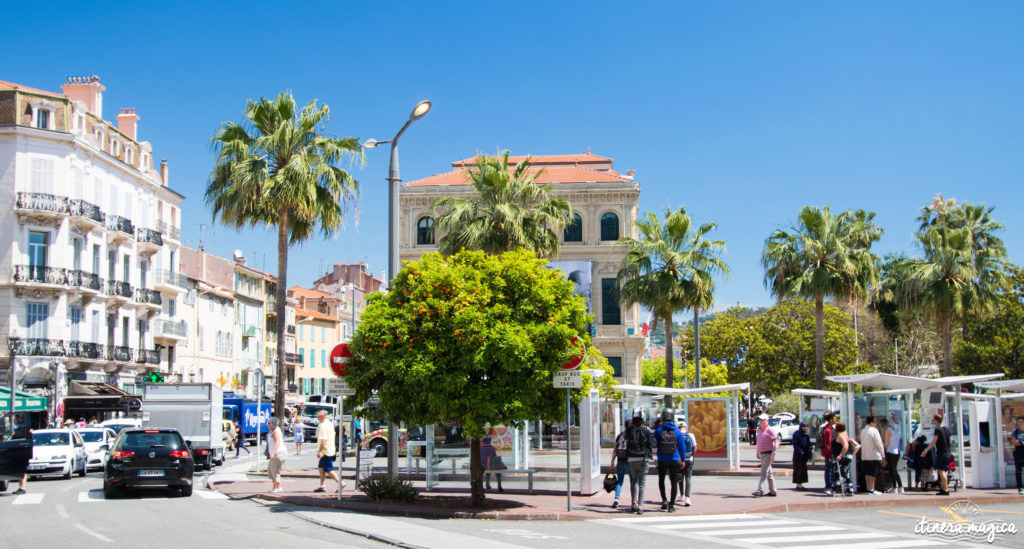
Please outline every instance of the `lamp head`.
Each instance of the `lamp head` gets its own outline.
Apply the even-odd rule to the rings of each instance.
[[[371,138],[364,142],[362,146],[365,148],[371,149],[376,147],[382,143],[376,140]]]
[[[419,102],[413,110],[410,116],[410,121],[414,121],[424,116],[430,110],[431,106],[431,102],[428,100],[424,100]]]

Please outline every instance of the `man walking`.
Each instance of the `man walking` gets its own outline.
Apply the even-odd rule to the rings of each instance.
[[[336,447],[335,430],[333,422],[329,419],[326,410],[320,410],[317,415],[319,425],[317,429],[317,451],[320,486],[312,491],[317,492],[326,492],[325,483],[326,478],[330,478],[336,483],[340,480],[334,470],[334,462],[336,454]]]
[[[1013,450],[1015,477],[1019,495],[1024,495],[1024,485],[1022,485],[1022,469],[1024,469],[1024,416],[1019,416],[1016,421],[1016,428],[1012,431],[1011,435]]]
[[[943,426],[943,416],[937,413],[933,418],[932,422],[935,427],[932,441],[920,455],[923,456],[934,447],[935,451],[935,469],[937,470],[940,483],[940,488],[937,495],[949,495],[948,488],[948,477],[949,465],[952,458],[950,453],[951,439],[951,434],[948,428]]]
[[[884,445],[880,434],[876,426],[875,416],[867,416],[859,437],[862,448],[861,459],[861,464],[864,469],[867,494],[876,495],[881,494],[875,488],[881,465],[884,449]]]
[[[757,490],[752,494],[756,497],[761,497],[765,495],[772,497],[776,497],[774,473],[772,467],[780,439],[779,430],[769,424],[769,415],[762,414],[758,417],[759,426],[756,432],[756,445],[761,467],[760,477]],[[762,487],[767,479],[769,493],[764,493]]]
[[[696,440],[694,435],[688,432],[687,421],[679,421],[678,426],[684,436],[686,444],[686,450],[679,488],[680,497],[684,498],[684,506],[691,506],[690,494],[692,483],[692,477],[694,461],[694,455],[696,448]]]
[[[646,475],[650,458],[655,447],[655,439],[650,430],[644,425],[643,412],[638,407],[633,414],[633,422],[626,432],[629,473],[630,479],[631,511],[639,515],[643,515],[643,507]]]
[[[675,411],[667,407],[661,414],[662,424],[654,431],[654,438],[657,444],[659,488],[662,499],[661,509],[670,512],[675,512],[675,502],[681,477],[681,472],[686,454],[686,440],[684,435],[676,425],[674,421]],[[668,475],[670,483],[670,496],[667,500],[664,481]]]
[[[836,463],[832,451],[832,443],[834,436],[834,426],[837,420],[834,413],[828,411],[823,417],[825,423],[821,433],[822,441],[821,452],[825,462],[824,465],[825,491],[826,495],[833,495],[832,488],[835,484]]]

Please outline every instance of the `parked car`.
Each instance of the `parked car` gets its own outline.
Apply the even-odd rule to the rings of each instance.
[[[74,472],[81,476],[86,476],[86,456],[84,444],[78,433],[73,430],[64,428],[35,430],[32,438],[33,446],[33,455],[27,468],[27,474],[31,477],[58,475],[69,480]]]
[[[106,420],[98,424],[102,427],[108,428],[112,430],[118,435],[123,430],[127,428],[141,428],[141,420],[132,418],[116,418],[114,419]]]
[[[779,429],[780,437],[780,441],[784,443],[792,443],[792,437],[796,430],[799,429],[799,423],[792,414],[786,414],[792,417],[774,417],[769,420],[769,425],[773,426]],[[780,416],[781,414],[776,415]]]
[[[388,428],[384,427],[366,433],[363,437],[361,445],[363,449],[373,449],[378,457],[382,457],[387,455],[388,443]],[[405,455],[408,440],[421,441],[425,440],[425,434],[421,428],[417,427],[412,427],[408,429],[400,429],[399,434],[399,455]],[[419,451],[421,455],[425,455],[425,448],[420,447]]]
[[[184,439],[178,431],[171,429],[127,429],[121,433],[115,441],[104,469],[103,491],[106,498],[112,499],[120,489],[157,488],[177,488],[184,497],[192,496],[193,489],[194,461],[190,450]]]
[[[102,470],[106,462],[109,448],[117,437],[117,433],[113,429],[102,427],[88,427],[76,429],[76,431],[81,437],[84,443],[87,460],[86,465],[86,470],[93,469]]]

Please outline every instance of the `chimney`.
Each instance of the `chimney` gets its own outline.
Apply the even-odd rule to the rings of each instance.
[[[137,125],[139,117],[135,112],[135,108],[121,108],[120,114],[116,117],[119,131],[127,136],[133,141],[137,141]]]
[[[106,89],[100,82],[100,77],[96,75],[90,76],[76,76],[68,77],[66,84],[60,86],[69,99],[73,101],[80,101],[84,102],[88,111],[98,117],[102,119],[102,92]]]
[[[167,160],[166,158],[162,158],[160,165],[160,173],[161,179],[163,186],[168,186],[168,169],[169,171]]]

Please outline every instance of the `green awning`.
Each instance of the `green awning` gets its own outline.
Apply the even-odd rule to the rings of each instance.
[[[16,391],[15,406],[15,411],[45,411],[47,408],[47,398],[23,391]],[[9,410],[10,404],[10,388],[0,386],[0,411],[5,411]]]

